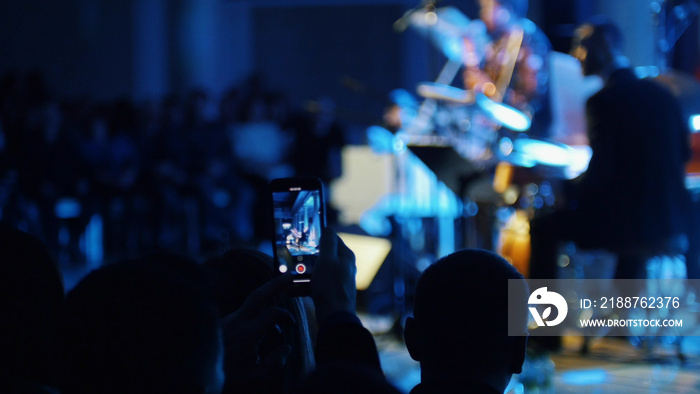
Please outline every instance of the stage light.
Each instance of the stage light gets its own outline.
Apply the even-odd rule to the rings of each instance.
[[[690,117],[689,121],[691,132],[694,133],[700,132],[700,114],[695,114],[691,116]]]

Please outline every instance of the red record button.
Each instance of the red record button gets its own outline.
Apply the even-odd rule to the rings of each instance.
[[[296,272],[300,274],[303,274],[306,270],[306,268],[304,264],[297,264],[296,267]]]

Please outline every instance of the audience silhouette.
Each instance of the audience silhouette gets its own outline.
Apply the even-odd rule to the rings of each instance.
[[[400,392],[387,381],[382,371],[377,349],[373,336],[362,324],[356,313],[356,284],[355,279],[356,269],[354,253],[347,247],[339,236],[331,228],[325,228],[321,237],[319,260],[314,270],[311,291],[318,328],[315,352],[317,367],[303,383],[298,393],[396,393]]]
[[[124,261],[105,266],[88,274],[67,296],[65,310],[58,329],[58,355],[60,362],[57,375],[61,393],[142,393],[165,392],[188,393],[219,393],[223,384],[222,341],[219,320],[213,301],[201,287],[202,282],[189,278],[181,267],[182,259],[171,264],[161,256],[159,261]]]
[[[78,243],[92,217],[98,215],[103,225],[103,251],[107,260],[114,261],[154,250],[186,253],[194,257],[214,255],[231,244],[243,243],[256,246],[268,240],[267,182],[272,178],[305,174],[309,170],[330,171],[331,179],[340,176],[340,150],[347,140],[344,134],[349,133],[335,117],[317,116],[328,112],[295,105],[287,94],[266,88],[263,80],[256,76],[230,87],[220,99],[203,89],[194,87],[181,94],[168,94],[143,103],[121,98],[105,101],[87,97],[74,98],[54,97],[39,73],[8,73],[0,76],[0,206],[3,221],[37,236],[54,249],[71,247],[71,255],[62,260],[71,263],[83,260]],[[76,201],[80,209],[69,218],[60,217],[55,210],[63,198]],[[298,157],[289,157],[293,149],[304,150],[305,166],[298,166]],[[305,146],[310,139],[328,142]],[[70,237],[65,241],[67,223]],[[333,151],[327,160],[327,150]]]
[[[224,324],[224,340],[225,348],[224,367],[226,378],[224,393],[284,393],[299,383],[314,367],[312,336],[308,306],[303,299],[284,296],[284,292],[291,283],[291,275],[275,277],[272,257],[254,249],[236,248],[208,259],[203,263],[213,279],[213,290]]]
[[[50,254],[47,246],[36,237],[16,229],[0,227],[0,392],[31,392],[35,393],[52,392],[53,382],[50,377],[53,345],[52,336],[64,298],[64,286],[61,272]]]
[[[455,393],[459,392],[500,393],[504,392],[513,374],[520,373],[525,359],[527,343],[527,285],[522,275],[504,259],[489,251],[465,248],[440,259],[423,272],[417,283],[413,317],[408,317],[405,323],[405,342],[411,357],[421,363],[421,382],[410,393]],[[521,295],[510,298],[518,300],[517,304],[509,305],[509,291],[517,291]],[[509,336],[509,323],[521,332],[521,336]],[[513,290],[509,290],[509,280],[516,280]]]
[[[1,228],[0,233],[2,340],[0,387],[6,391],[39,392],[82,393],[86,392],[269,393],[399,393],[384,377],[373,335],[363,326],[356,313],[355,256],[332,229],[325,228],[309,297],[292,297],[285,293],[292,285],[293,274],[277,275],[271,257],[254,249],[236,248],[199,264],[187,257],[169,253],[159,253],[109,264],[89,273],[64,298],[63,279],[44,242],[19,230]],[[521,372],[527,341],[527,286],[522,276],[503,259],[488,251],[467,249],[442,258],[425,270],[417,284],[414,315],[406,320],[405,339],[410,355],[420,363],[422,381],[411,393],[472,391],[503,392],[513,373]],[[516,310],[509,303],[509,278],[520,284]],[[509,319],[519,327],[520,336],[508,336]]]

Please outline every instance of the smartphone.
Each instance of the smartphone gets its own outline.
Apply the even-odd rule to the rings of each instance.
[[[274,234],[273,235],[273,246],[274,258],[277,268],[280,273],[292,272],[295,276],[293,294],[298,295],[308,295],[310,291],[310,283],[315,265],[319,256],[319,249],[322,229],[326,227],[326,217],[323,184],[320,179],[311,177],[276,178],[270,182],[270,193],[272,201]]]

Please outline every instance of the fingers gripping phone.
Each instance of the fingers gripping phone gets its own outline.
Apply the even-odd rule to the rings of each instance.
[[[295,274],[293,293],[300,295],[308,295],[310,291],[310,283],[314,267],[319,255],[319,249],[322,229],[326,226],[326,218],[323,185],[320,179],[309,177],[275,178],[270,185],[270,193],[272,200],[274,231],[273,248],[275,262],[280,273],[291,272]]]

